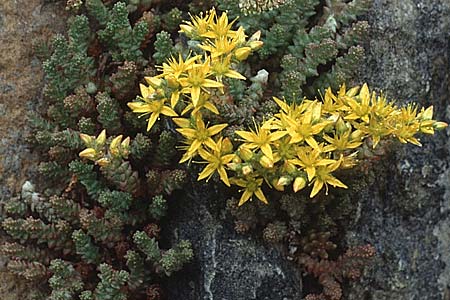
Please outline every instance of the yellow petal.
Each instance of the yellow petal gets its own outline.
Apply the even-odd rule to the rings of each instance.
[[[253,193],[249,191],[246,188],[243,193],[238,204],[238,206],[241,206],[242,205],[250,199],[253,194]]]
[[[268,204],[268,202],[266,198],[261,189],[262,188],[258,188],[254,193],[257,197],[257,198],[263,202],[263,203]]]
[[[195,108],[198,104],[198,102],[200,98],[200,87],[196,86],[197,87],[191,87],[190,90],[192,102]]]
[[[176,92],[172,92],[171,97],[171,107],[174,109],[177,104],[179,100],[180,96],[180,92],[178,91],[174,91]]]
[[[286,102],[276,97],[273,97],[273,99],[280,107],[283,111],[287,113],[289,111],[289,107]]]
[[[247,141],[252,142],[254,142],[256,137],[254,133],[246,131],[245,131],[238,130],[234,132],[237,134]]]
[[[242,80],[246,80],[246,78],[242,75],[236,71],[232,70],[228,70],[225,74],[225,76],[230,77],[228,78],[233,78]]]
[[[172,117],[174,117],[178,116],[176,112],[171,108],[167,106],[163,106],[161,110],[161,114]]]
[[[196,130],[195,130],[191,128],[177,128],[176,130],[181,133],[181,134],[189,139],[194,139],[196,136]]]
[[[315,167],[307,167],[306,170],[308,176],[308,180],[311,181],[312,181],[312,180],[315,176],[316,175],[316,171]]]
[[[203,87],[215,88],[219,88],[223,87],[223,84],[219,82],[209,79],[204,79],[204,82],[202,84]]]
[[[161,85],[162,81],[162,79],[157,77],[144,77],[144,78],[148,84],[155,88],[155,87],[159,87]]]
[[[155,113],[152,113],[149,119],[148,120],[147,131],[151,131],[150,130],[155,123],[158,118],[159,114]]]
[[[172,119],[177,126],[184,128],[189,128],[191,124],[189,119],[183,118],[174,118]]]
[[[324,184],[323,181],[322,181],[317,178],[315,179],[317,180],[315,180],[313,188],[310,195],[310,198],[313,198],[322,188]]]
[[[145,104],[141,102],[130,102],[126,104],[128,105],[128,107],[135,113],[147,113],[152,111],[151,108],[152,107],[148,104]]]
[[[140,86],[140,90],[141,94],[144,99],[147,99],[150,94],[148,89],[147,86],[146,86],[142,84],[138,85]]]
[[[229,182],[227,174],[224,168],[223,167],[219,167],[217,170],[219,174],[221,180],[229,187],[230,187],[230,182]]]
[[[327,179],[327,183],[328,183],[335,187],[339,187],[347,189],[348,187],[343,183],[341,181],[334,177],[331,177]]]
[[[219,114],[219,112],[217,108],[210,102],[206,102],[204,105],[205,108],[212,112],[216,114]]]
[[[280,139],[288,133],[285,131],[276,131],[278,132],[274,132],[270,134],[270,141],[272,142]]]
[[[265,144],[260,147],[262,152],[263,152],[264,156],[265,154],[271,161],[275,160],[273,158],[272,149],[270,145],[269,144]]]
[[[212,173],[213,175],[215,169],[213,164],[208,164],[199,175],[197,179],[197,181],[199,181],[205,178],[212,176]]]
[[[226,127],[229,125],[227,124],[217,124],[219,125],[215,125],[208,128],[208,133],[211,135],[209,136],[213,136],[217,134],[221,131]]]
[[[202,145],[201,141],[197,140],[194,140],[190,146],[187,152],[190,155],[194,155],[201,146]]]

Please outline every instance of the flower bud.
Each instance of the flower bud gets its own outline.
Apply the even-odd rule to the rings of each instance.
[[[260,158],[259,162],[263,167],[268,169],[273,168],[274,164],[274,162],[266,156],[264,155]]]
[[[162,81],[162,79],[157,77],[144,77],[144,78],[148,84],[152,86],[154,88],[159,87],[161,85]]]
[[[237,155],[235,154],[232,160],[233,163],[238,163],[236,164],[241,163],[242,163],[242,162],[241,158]]]
[[[90,135],[85,134],[81,133],[80,136],[81,139],[87,147],[90,147],[92,145],[93,139]]]
[[[363,138],[364,134],[361,130],[358,129],[358,130],[353,131],[350,136],[350,140],[354,141],[356,141],[354,140],[359,141]]]
[[[256,31],[249,39],[249,42],[255,41],[259,41],[261,36],[261,30]]]
[[[240,163],[236,163],[232,162],[225,165],[229,168],[227,169],[229,169],[236,172],[237,171],[241,168],[241,164]]]
[[[283,165],[283,170],[289,174],[292,174],[297,171],[297,169],[294,164],[288,161],[285,161]]]
[[[284,186],[279,184],[278,185],[278,181],[277,179],[273,179],[272,182],[271,182],[274,188],[279,191],[284,191]]]
[[[97,146],[103,146],[106,140],[106,131],[104,128],[101,133],[98,136],[95,141]]]
[[[292,178],[288,176],[282,176],[278,179],[277,184],[277,185],[284,186],[290,184],[292,180]]]
[[[250,54],[252,50],[250,47],[242,47],[238,49],[237,49],[235,53],[236,58],[240,61],[246,60]]]
[[[293,184],[293,188],[294,192],[297,192],[302,189],[306,186],[306,179],[303,177],[296,177]]]
[[[103,167],[107,166],[110,162],[110,160],[109,159],[104,157],[105,158],[102,158],[96,161],[96,164],[101,165],[99,166]]]
[[[170,75],[166,77],[167,84],[169,88],[176,89],[179,87],[179,84],[177,80],[174,75]]]
[[[227,154],[232,152],[233,150],[233,146],[229,138],[227,137],[222,140],[221,149],[222,153],[223,153]]]
[[[245,161],[248,161],[252,159],[254,154],[253,153],[251,150],[245,147],[240,147],[238,151],[238,155]]]
[[[112,155],[117,156],[119,153],[119,144],[121,143],[122,139],[122,137],[124,136],[120,135],[113,139],[110,145],[110,151]]]
[[[242,171],[243,175],[248,175],[253,172],[253,170],[251,166],[252,165],[247,165],[249,164],[245,165],[242,167]]]
[[[121,146],[122,148],[127,149],[129,147],[130,141],[130,137],[127,137],[126,139],[122,141]]]
[[[443,122],[435,122],[433,125],[434,129],[439,130],[445,129],[448,125],[447,123]]]
[[[422,110],[419,114],[418,117],[422,120],[431,120],[433,116],[433,106],[431,106],[426,109],[422,108]]]
[[[95,149],[91,148],[87,148],[79,153],[79,156],[82,158],[91,159],[89,160],[94,160],[97,155],[97,153]]]
[[[252,41],[247,44],[250,46],[251,50],[255,51],[261,48],[262,47],[264,43],[261,41]]]
[[[336,132],[339,136],[340,135],[344,134],[347,130],[348,128],[345,122],[342,118],[339,118],[336,122],[335,126]]]

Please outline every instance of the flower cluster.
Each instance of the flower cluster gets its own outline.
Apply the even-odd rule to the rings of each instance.
[[[211,92],[215,90],[223,92],[223,77],[245,80],[244,76],[234,70],[233,66],[240,61],[244,60],[255,50],[263,46],[259,39],[259,32],[247,40],[242,27],[237,30],[230,30],[234,22],[229,22],[226,12],[219,17],[214,9],[205,14],[192,17],[190,22],[180,25],[181,31],[197,43],[197,50],[204,55],[194,55],[183,58],[181,54],[177,57],[171,57],[158,68],[162,73],[155,77],[144,77],[149,86],[140,84],[141,96],[135,101],[127,104],[134,112],[149,116],[147,130],[150,130],[160,115],[172,117],[178,117],[178,110],[182,116],[190,112],[194,120],[192,124],[205,134],[196,139],[186,130],[179,131],[189,140],[190,146],[186,160],[192,158],[194,153],[199,149],[200,145],[205,143],[211,135],[217,134],[224,126],[206,129],[202,119],[201,109],[206,109],[218,115],[218,110],[210,100]],[[176,124],[184,124],[188,121],[180,119]]]
[[[109,164],[113,158],[118,158],[128,158],[129,150],[130,138],[128,137],[122,141],[123,137],[122,135],[117,136],[111,140],[109,144],[109,148],[105,146],[107,141],[106,134],[106,130],[102,130],[102,132],[95,138],[89,135],[85,134],[80,134],[80,137],[85,144],[87,148],[80,152],[79,155],[81,157],[93,161],[97,164],[101,166],[105,166]]]
[[[371,92],[365,83],[362,88],[356,87],[347,90],[343,84],[338,93],[334,95],[331,89],[327,89],[322,101],[304,99],[300,105],[287,103],[275,97],[274,99],[280,108],[279,112],[260,126],[255,125],[255,130],[245,131],[236,131],[242,140],[233,163],[227,167],[237,173],[231,182],[246,188],[239,204],[244,203],[254,195],[262,201],[267,202],[260,188],[263,182],[278,190],[284,190],[284,187],[292,183],[294,192],[301,190],[308,184],[313,185],[310,195],[311,199],[324,188],[328,193],[328,185],[345,188],[348,187],[333,175],[334,170],[354,167],[357,163],[358,149],[365,143],[370,143],[374,149],[382,138],[394,137],[403,143],[421,144],[415,135],[419,133],[433,134],[435,130],[444,129],[448,124],[432,120],[433,106],[420,110],[414,105],[398,107],[381,95]]]
[[[343,84],[336,95],[329,88],[321,100],[304,100],[299,104],[288,104],[283,100],[273,97],[280,108],[278,113],[252,130],[239,130],[235,133],[240,137],[235,148],[229,138],[223,136],[222,131],[228,124],[209,125],[203,117],[205,109],[217,115],[219,111],[210,100],[211,93],[224,91],[223,77],[246,79],[234,69],[235,64],[247,58],[253,50],[260,48],[259,33],[254,34],[247,42],[242,26],[237,30],[231,30],[234,21],[229,23],[226,12],[219,16],[212,10],[204,15],[191,17],[191,21],[181,25],[181,31],[197,44],[198,53],[194,56],[171,58],[159,68],[161,72],[158,76],[145,78],[148,86],[141,84],[141,97],[127,105],[136,113],[149,116],[147,130],[150,130],[160,115],[169,116],[178,127],[177,131],[185,138],[184,154],[179,162],[187,162],[198,156],[206,166],[198,176],[198,180],[208,179],[216,173],[227,186],[236,185],[242,188],[241,205],[255,196],[264,203],[268,202],[262,190],[263,183],[278,190],[284,190],[285,186],[292,184],[295,193],[308,185],[313,185],[310,195],[311,199],[324,188],[328,193],[328,186],[347,188],[345,184],[334,176],[335,170],[356,166],[358,149],[366,142],[376,147],[381,138],[394,137],[403,143],[421,144],[415,135],[419,133],[433,134],[434,130],[445,128],[447,124],[432,119],[433,107],[419,110],[414,104],[399,108],[382,95],[371,94],[367,85],[348,89]],[[186,119],[178,116],[187,114]]]

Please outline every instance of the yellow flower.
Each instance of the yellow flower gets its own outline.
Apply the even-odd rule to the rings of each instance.
[[[331,164],[335,162],[335,160],[325,158],[321,157],[321,151],[308,147],[299,147],[297,153],[298,159],[291,160],[292,163],[301,167],[305,169],[307,174],[309,182],[316,176],[316,172],[317,168]]]
[[[328,195],[328,184],[329,184],[335,187],[348,188],[345,184],[330,174],[334,171],[341,165],[342,160],[338,160],[333,163],[326,166],[322,166],[317,169],[317,173],[314,179],[314,183],[313,188],[309,197],[312,198],[323,188],[324,184],[326,188],[326,195]]]
[[[325,134],[323,135],[323,139],[327,141],[330,145],[328,145],[324,147],[326,152],[333,151],[343,151],[349,149],[353,149],[358,147],[362,144],[361,140],[352,140],[351,137],[351,130],[347,130],[347,131],[340,135],[336,134],[335,133],[334,138],[332,138]]]
[[[173,119],[176,124],[182,128],[175,129],[183,135],[183,136],[187,138],[186,144],[189,145],[185,154],[180,161],[181,163],[190,159],[193,158],[201,146],[205,145],[211,149],[216,150],[217,146],[212,137],[217,134],[225,128],[229,124],[222,124],[214,125],[210,127],[206,127],[202,119],[199,114],[195,120],[195,128],[188,128],[184,125],[190,120],[179,118]]]
[[[228,186],[230,186],[230,183],[227,174],[225,170],[224,165],[228,164],[234,158],[235,154],[223,154],[224,142],[222,136],[217,142],[215,148],[208,151],[204,149],[199,149],[198,153],[208,164],[199,175],[197,180],[199,181],[205,178],[209,178],[207,180],[212,176],[215,171],[217,171],[219,175],[221,180]]]
[[[172,56],[167,61],[162,64],[162,67],[158,68],[163,72],[157,76],[164,77],[169,75],[173,75],[177,80],[179,78],[181,74],[182,74],[188,70],[194,65],[195,61],[202,57],[198,55],[188,58],[185,61],[181,55],[179,53],[178,60]]]
[[[244,147],[251,149],[261,149],[264,155],[268,157],[272,161],[274,161],[273,152],[272,153],[271,143],[278,140],[288,133],[285,131],[279,131],[271,133],[270,130],[262,128],[255,124],[255,131],[252,130],[248,131],[243,131],[239,130],[235,133],[244,139]]]
[[[213,39],[217,39],[223,37],[232,37],[234,36],[236,32],[231,30],[231,28],[233,24],[237,19],[234,20],[230,23],[229,23],[227,14],[224,11],[221,16],[218,18],[214,10],[214,17],[213,21],[209,23],[208,30],[207,32],[202,34],[201,36],[204,37]]]
[[[280,114],[281,126],[285,128],[284,132],[288,133],[291,137],[290,143],[296,144],[305,141],[307,144],[316,149],[319,149],[319,146],[314,137],[319,134],[325,127],[331,123],[331,121],[322,121],[315,124],[313,123],[318,121],[313,119],[317,118],[315,116],[318,108],[320,114],[320,106],[315,105],[311,105],[306,111],[302,113],[298,119],[292,117],[287,114],[283,113]]]
[[[171,108],[165,105],[165,99],[160,99],[162,100],[157,100],[141,102],[131,102],[127,103],[128,107],[135,113],[141,113],[143,117],[145,115],[150,114],[148,121],[147,131],[151,131],[150,130],[158,118],[159,118],[160,114],[172,117],[178,116],[175,111]]]
[[[245,80],[246,78],[242,75],[236,71],[230,68],[231,64],[231,55],[229,55],[225,57],[221,57],[212,60],[212,67],[211,71],[214,76],[215,76],[217,81],[222,83],[222,80],[223,76],[236,79]]]
[[[194,16],[190,15],[191,17],[191,21],[187,21],[183,24],[180,25],[180,32],[185,33],[188,37],[196,39],[200,39],[203,35],[207,33],[210,25],[213,21],[214,17],[216,14],[214,9],[210,10],[212,11],[206,13],[203,18],[203,13],[200,13],[200,16]]]
[[[369,114],[371,110],[371,96],[367,84],[364,84],[359,93],[358,97],[346,97],[346,105],[350,108],[349,113],[345,118],[347,120],[355,120],[360,119],[369,124]],[[373,92],[372,96],[374,99],[375,95]]]
[[[247,176],[245,179],[240,179],[234,178],[232,179],[232,183],[245,188],[238,204],[238,207],[242,205],[250,199],[254,195],[261,201],[266,204],[268,204],[268,202],[265,196],[262,191],[261,187],[263,180],[262,178],[258,178],[250,177]]]
[[[180,77],[179,81],[183,88],[181,92],[191,94],[192,103],[197,107],[200,96],[201,90],[207,91],[206,87],[207,88],[222,88],[224,84],[207,78],[211,75],[210,62],[209,58],[202,64],[196,64],[191,68],[187,72],[187,77],[181,78]]]
[[[223,55],[226,55],[230,53],[235,49],[236,45],[236,41],[233,40],[225,37],[221,37],[221,38],[211,41],[212,40],[207,40],[200,45],[198,46],[202,49],[211,53],[211,56],[213,59]]]
[[[183,115],[190,111],[191,111],[191,115],[194,116],[199,112],[201,108],[204,108],[214,113],[215,114],[219,114],[219,112],[213,103],[209,101],[210,95],[205,93],[201,93],[200,96],[199,100],[196,107],[193,103],[189,103],[182,112],[181,115]]]

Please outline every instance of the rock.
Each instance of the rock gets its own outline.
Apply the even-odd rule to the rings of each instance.
[[[361,204],[361,216],[347,235],[349,244],[371,243],[377,248],[378,256],[371,271],[367,273],[362,282],[353,284],[349,290],[347,299],[355,300],[414,299],[440,300],[449,299],[450,273],[450,219],[449,215],[450,203],[450,144],[447,132],[438,132],[434,137],[422,137],[423,146],[403,145],[382,160],[373,171],[377,179],[369,183],[369,189],[354,198]],[[449,60],[450,2],[425,0],[416,1],[376,0],[367,16],[372,28],[368,50],[367,67],[362,70],[364,79],[373,87],[381,88],[391,98],[397,99],[401,103],[413,101],[427,106],[434,105],[435,118],[449,122],[450,114],[444,114],[450,102]]]
[[[197,188],[202,183],[196,183],[196,192],[192,191],[176,198],[176,202],[170,204],[170,220],[168,225],[176,239],[188,239],[192,242],[195,255],[193,263],[169,280],[169,284],[166,290],[169,294],[169,299],[196,300],[194,299],[221,300],[229,299],[288,300],[301,299],[301,275],[298,268],[292,263],[287,261],[272,245],[265,245],[260,237],[254,237],[246,235],[239,235],[235,232],[231,218],[227,219],[225,208],[226,199],[223,192],[208,190],[202,194]]]
[[[55,4],[42,4],[42,0],[17,0],[15,1],[0,1],[0,200],[7,199],[14,194],[19,194],[22,184],[26,179],[36,177],[36,169],[39,159],[38,153],[32,153],[26,141],[26,136],[30,133],[30,129],[27,117],[28,113],[37,111],[42,98],[43,74],[41,67],[34,55],[34,47],[40,43],[45,42],[56,32],[61,32],[65,26],[64,7],[63,3]],[[29,299],[36,296],[31,284],[24,281],[8,273],[3,269],[4,259],[0,259],[0,299],[4,300]]]
[[[29,112],[36,112],[42,99],[43,75],[40,63],[36,63],[34,50],[38,45],[49,41],[53,34],[62,31],[65,26],[64,4],[42,4],[41,0],[0,1],[0,140],[0,199],[6,199],[15,193],[20,192],[20,188],[24,180],[33,176],[39,160],[39,155],[31,152],[25,138],[30,132],[28,117]]]

